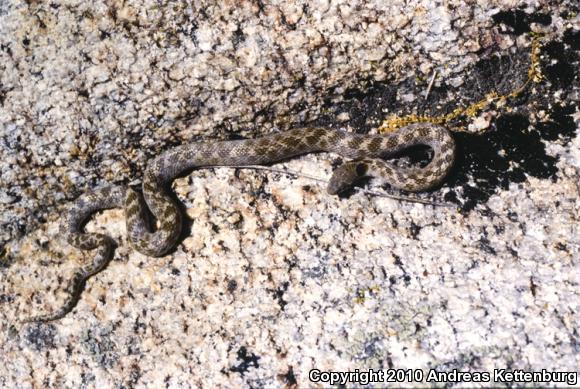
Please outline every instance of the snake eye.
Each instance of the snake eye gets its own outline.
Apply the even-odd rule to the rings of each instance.
[[[358,177],[362,177],[365,176],[368,170],[368,165],[365,163],[358,163],[355,168],[356,174]]]

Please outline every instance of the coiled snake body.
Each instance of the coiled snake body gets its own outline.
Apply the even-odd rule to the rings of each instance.
[[[378,178],[396,188],[414,192],[428,189],[440,183],[450,170],[454,160],[455,144],[448,131],[440,126],[429,124],[413,124],[400,129],[396,132],[382,135],[361,135],[325,128],[300,128],[255,139],[194,143],[179,146],[163,153],[148,164],[142,182],[142,195],[131,188],[124,186],[104,187],[82,195],[71,206],[63,226],[63,232],[68,242],[81,250],[96,250],[91,264],[77,271],[68,286],[69,298],[60,309],[49,315],[35,317],[25,321],[48,321],[60,319],[74,308],[88,278],[102,270],[111,258],[115,242],[108,236],[97,233],[87,233],[82,230],[90,215],[100,210],[124,206],[129,240],[136,250],[150,256],[162,256],[175,246],[180,235],[182,224],[180,209],[165,189],[175,177],[196,167],[253,165],[266,164],[303,154],[322,151],[333,152],[353,160],[338,167],[331,178],[327,190],[331,194],[335,194],[347,188],[357,179],[367,176]],[[433,159],[424,167],[401,167],[382,159],[394,155],[414,145],[426,145],[433,149]],[[160,224],[155,230],[149,224],[150,212]]]

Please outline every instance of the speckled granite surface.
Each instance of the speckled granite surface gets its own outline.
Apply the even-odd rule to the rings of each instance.
[[[427,1],[214,2],[209,4],[165,4],[157,2],[24,2],[0,0],[0,351],[0,387],[118,387],[313,386],[308,370],[435,369],[442,371],[544,370],[577,372],[580,365],[578,316],[580,297],[579,177],[580,151],[578,100],[578,11],[570,2],[450,1],[443,4]],[[121,209],[98,214],[86,228],[110,233],[120,244],[108,268],[90,280],[75,311],[53,324],[19,324],[20,319],[56,308],[65,298],[63,288],[76,266],[91,258],[60,240],[57,223],[68,202],[84,191],[107,182],[137,183],[147,160],[173,145],[194,140],[258,135],[312,122],[366,132],[390,112],[439,114],[478,100],[493,87],[508,90],[519,84],[529,65],[529,30],[546,34],[541,63],[545,80],[502,109],[486,111],[475,120],[456,123],[488,128],[484,135],[456,134],[461,153],[454,173],[440,190],[420,196],[454,207],[434,207],[356,193],[348,197],[330,197],[318,182],[260,171],[213,169],[194,171],[173,185],[192,223],[174,254],[153,259],[131,250],[126,240]],[[285,163],[289,169],[327,178],[337,158],[327,155],[311,155]],[[428,100],[423,96],[434,70],[438,75]]]

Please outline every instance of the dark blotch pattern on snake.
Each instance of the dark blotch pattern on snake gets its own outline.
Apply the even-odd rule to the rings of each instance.
[[[25,321],[48,321],[60,319],[74,308],[88,278],[102,270],[111,258],[114,247],[113,239],[103,234],[83,232],[83,227],[90,216],[100,210],[124,206],[129,240],[136,250],[149,256],[162,256],[176,246],[182,227],[182,216],[179,208],[166,190],[175,177],[195,167],[255,165],[272,163],[298,155],[321,151],[332,152],[353,160],[338,167],[334,172],[327,189],[330,194],[337,194],[350,186],[354,181],[367,176],[378,178],[396,188],[413,192],[426,190],[440,183],[448,173],[454,161],[455,147],[453,139],[445,128],[431,124],[412,124],[392,133],[376,135],[362,135],[326,128],[300,128],[255,139],[192,143],[176,147],[163,153],[148,164],[142,182],[142,194],[126,186],[116,186],[100,188],[80,196],[71,206],[63,226],[63,233],[69,243],[82,250],[96,250],[91,264],[77,271],[70,282],[68,289],[70,297],[60,309],[49,315],[35,317]],[[425,145],[433,149],[433,159],[425,167],[401,167],[382,159],[394,155],[414,145]],[[156,230],[149,222],[151,213],[158,222]]]

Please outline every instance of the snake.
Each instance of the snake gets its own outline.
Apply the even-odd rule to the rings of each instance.
[[[243,139],[187,143],[167,150],[148,163],[143,174],[141,192],[130,186],[117,185],[100,187],[81,195],[70,205],[61,227],[61,232],[69,244],[81,250],[94,252],[91,263],[76,270],[67,287],[68,297],[61,307],[52,313],[31,318],[25,322],[47,322],[61,319],[74,309],[79,300],[88,279],[103,270],[112,257],[115,246],[114,240],[105,234],[84,232],[84,226],[93,214],[101,210],[124,207],[128,239],[133,248],[146,255],[154,257],[163,256],[176,247],[182,230],[182,214],[178,204],[171,195],[169,188],[175,178],[195,168],[205,167],[259,165],[270,164],[300,155],[317,152],[332,152],[350,160],[340,165],[334,170],[327,187],[327,192],[332,195],[340,194],[349,188],[358,180],[365,177],[371,177],[400,190],[411,192],[425,191],[439,185],[450,171],[455,159],[455,143],[449,131],[440,125],[428,123],[415,123],[384,134],[359,134],[337,129],[321,127],[304,127],[276,133],[253,139]],[[418,144],[432,148],[432,159],[424,166],[402,166],[387,159],[395,156]]]

